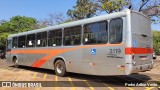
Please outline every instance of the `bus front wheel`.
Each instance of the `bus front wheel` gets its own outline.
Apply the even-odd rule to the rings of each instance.
[[[14,58],[13,59],[14,67],[18,67],[18,61],[16,57]]]
[[[67,71],[66,73],[66,67],[64,61],[60,60],[57,60],[55,63],[54,67],[56,75],[61,76],[61,77],[66,76]]]

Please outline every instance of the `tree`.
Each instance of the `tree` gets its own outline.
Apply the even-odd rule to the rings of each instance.
[[[133,0],[129,0],[129,3],[127,3],[131,5],[133,10],[136,10],[143,13],[144,14],[150,17],[152,21],[153,22],[160,23],[160,0],[138,0],[140,1],[136,0],[138,1]]]
[[[4,49],[5,47],[7,38],[9,34],[17,33],[19,32],[23,32],[35,29],[37,28],[37,20],[34,18],[22,16],[16,16],[12,17],[9,21],[3,20],[1,20],[0,25],[0,49]]]
[[[92,17],[98,14],[98,15],[102,13],[103,12],[104,14],[104,12],[108,14],[114,12],[120,11],[124,9],[125,8],[127,8],[141,12],[144,14],[145,14],[151,18],[152,22],[160,23],[160,0],[77,0],[77,2],[75,6],[73,6],[73,10],[69,9],[67,13],[68,16],[71,17],[72,20],[78,20]]]
[[[74,20],[78,20],[92,17],[96,14],[97,8],[97,3],[95,3],[91,0],[77,0],[76,5],[77,6],[73,6],[73,10],[69,9],[67,12],[67,15],[73,19]]]
[[[66,21],[67,20],[69,19],[65,17],[63,13],[55,13],[53,14],[49,14],[49,17],[50,25],[53,25],[60,24]]]
[[[9,29],[15,29],[12,31],[17,32],[23,32],[35,29],[37,24],[37,20],[34,18],[22,16],[16,16],[11,18],[9,24],[10,22],[10,26],[11,28]]]
[[[153,40],[153,48],[156,54],[160,55],[160,32],[158,31],[154,31],[152,32]]]
[[[38,27],[41,28],[49,26],[51,26],[63,23],[67,21],[67,22],[71,20],[70,19],[65,17],[63,13],[56,13],[52,14],[49,14],[47,18],[42,19],[38,21]]]
[[[49,26],[49,22],[47,18],[42,19],[38,20],[38,28],[43,28]]]
[[[110,13],[120,11],[126,7],[128,3],[127,4],[127,0],[98,0],[96,1],[100,4],[97,5],[99,5],[99,9],[102,13],[104,11],[109,14]]]
[[[23,16],[16,16],[12,17],[9,21],[3,21],[1,24],[0,28],[0,32],[4,32],[15,33],[22,32],[30,30],[37,28],[36,25],[37,27],[37,20],[34,18],[27,17]]]
[[[69,17],[70,16],[73,20],[78,20],[92,17],[101,13],[101,12],[105,12],[104,11],[109,14],[110,13],[118,11],[120,11],[128,4],[126,0],[77,0],[77,2],[75,6],[73,6],[73,10],[69,9],[67,13]]]
[[[7,38],[9,34],[10,33],[1,33],[0,36],[0,50],[3,50],[1,51],[5,50]]]

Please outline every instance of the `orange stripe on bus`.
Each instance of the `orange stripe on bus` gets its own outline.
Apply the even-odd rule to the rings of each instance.
[[[49,54],[53,52],[53,51],[57,51],[61,49],[45,49],[33,50],[29,49],[31,50],[13,50],[9,53],[20,54]]]
[[[96,47],[109,46],[122,46],[125,44],[122,43],[118,44],[108,44],[94,45],[79,46],[71,48],[52,49],[47,49],[47,48],[36,50],[28,49],[30,50],[13,50],[9,52],[6,53],[22,54],[47,54],[47,55],[38,60],[37,60],[30,66],[35,67],[41,67],[43,65],[49,60],[53,57],[59,54],[61,54],[65,52],[71,51],[84,48],[92,48]]]
[[[80,48],[70,48],[66,49],[54,50],[51,51],[53,52],[48,55],[44,57],[43,57],[35,62],[30,66],[35,67],[40,67],[53,57],[59,54],[70,51],[75,50]]]
[[[149,54],[153,53],[153,49],[151,48],[125,48],[125,54]]]

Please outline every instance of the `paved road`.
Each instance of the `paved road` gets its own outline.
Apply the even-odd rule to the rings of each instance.
[[[127,76],[97,76],[85,75],[81,74],[69,73],[69,75],[65,77],[60,77],[56,76],[53,70],[43,69],[32,68],[32,67],[21,66],[17,68],[13,67],[13,66],[6,63],[5,60],[0,60],[0,81],[20,81],[24,82],[23,81],[27,82],[27,81],[31,82],[35,81],[39,81],[44,84],[41,85],[51,86],[53,87],[43,87],[25,88],[10,88],[6,87],[0,88],[0,90],[16,90],[14,89],[23,90],[21,89],[28,90],[41,90],[43,89],[48,90],[52,89],[53,90],[158,90],[158,88],[156,87],[150,87],[146,86],[140,87],[125,87],[125,82],[127,85],[132,83],[132,85],[137,82],[141,85],[148,81],[151,81],[148,83],[152,84],[151,83],[155,84],[155,81],[160,81],[160,74],[154,74],[149,72],[149,71],[131,75]],[[160,60],[156,60],[155,63],[155,67],[153,68],[159,69],[160,64]],[[41,82],[43,81],[49,81],[47,82]],[[16,86],[16,85],[17,84],[13,85]],[[22,85],[18,86],[20,87]]]

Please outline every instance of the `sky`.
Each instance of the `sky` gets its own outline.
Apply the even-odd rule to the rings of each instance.
[[[31,17],[38,19],[44,18],[48,15],[52,13],[54,14],[55,13],[66,13],[68,9],[73,9],[71,8],[75,5],[76,1],[77,0],[1,0],[0,3],[0,20],[3,19],[8,19],[12,17],[13,16],[19,15]]]
[[[65,15],[68,9],[72,9],[75,4],[76,4],[76,0],[1,0],[0,3],[0,20],[4,20],[2,19],[8,20],[12,17],[18,15],[30,17],[36,18],[37,20],[42,19],[48,17],[49,14],[60,13],[64,13]],[[152,24],[151,26],[152,30],[156,30],[160,31],[160,24]]]

